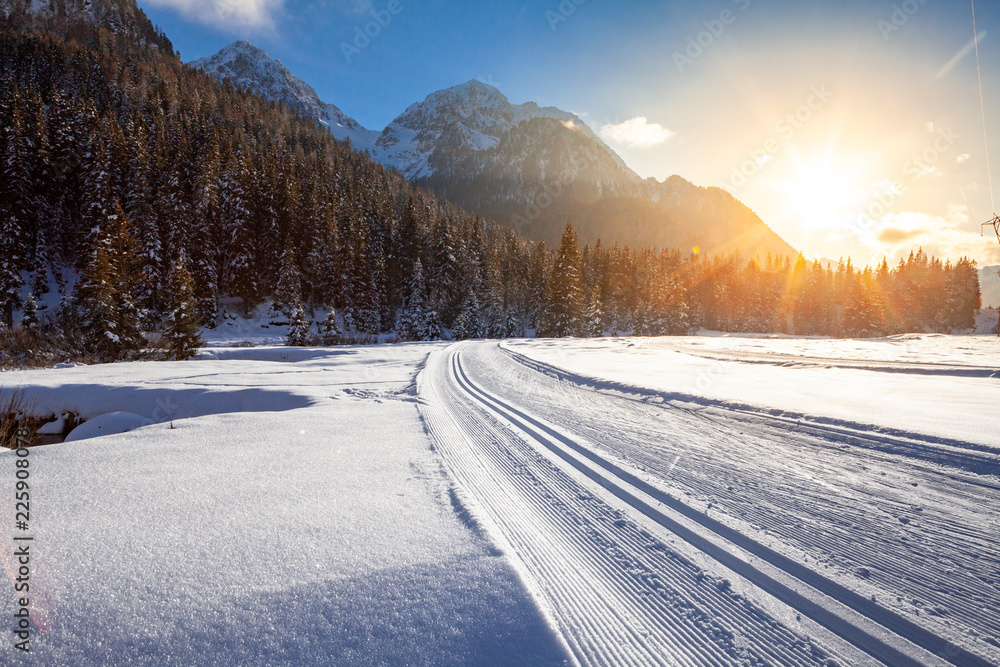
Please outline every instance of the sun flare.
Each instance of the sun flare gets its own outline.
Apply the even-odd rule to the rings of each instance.
[[[786,175],[776,176],[774,193],[781,198],[784,205],[784,218],[795,221],[799,228],[805,230],[833,229],[842,226],[844,220],[864,207],[866,189],[863,185],[866,166],[862,160],[825,156],[820,159],[795,159]]]

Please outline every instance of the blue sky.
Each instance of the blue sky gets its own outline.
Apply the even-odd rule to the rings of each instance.
[[[475,78],[494,84],[515,103],[533,101],[579,113],[640,175],[661,178],[677,173],[700,185],[725,186],[806,255],[829,257],[850,254],[863,261],[898,256],[917,244],[945,256],[969,255],[983,262],[1000,263],[1000,247],[979,237],[978,225],[992,214],[974,52],[963,53],[973,37],[971,6],[961,1],[927,0],[795,2],[743,0],[689,2],[558,0],[474,2],[399,0],[391,14],[389,0],[139,0],[139,4],[167,33],[185,61],[209,55],[237,39],[248,39],[278,58],[331,102],[371,129],[381,129],[408,106],[435,91]],[[1000,185],[1000,2],[976,6],[988,129],[994,145],[993,167]],[[373,20],[373,10],[389,21],[365,47],[346,58],[342,48]]]

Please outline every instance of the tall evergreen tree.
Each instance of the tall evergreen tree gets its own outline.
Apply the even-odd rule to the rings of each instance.
[[[282,253],[280,277],[275,294],[275,309],[289,319],[293,317],[296,307],[301,304],[302,296],[301,276],[299,271],[296,248],[290,236]]]
[[[599,337],[603,336],[603,314],[600,297],[596,288],[589,292],[585,301],[583,317],[584,317],[584,326],[583,335],[586,337]]]
[[[582,330],[583,300],[581,274],[581,258],[577,235],[571,225],[567,222],[556,257],[552,272],[548,298],[548,309],[543,327],[543,335],[550,337],[578,336]]]
[[[138,246],[120,204],[116,204],[114,210],[98,228],[93,250],[76,293],[76,302],[87,349],[102,361],[113,361],[132,357],[143,347],[144,341],[140,328],[140,315],[134,300],[134,270],[137,263],[136,255]]]
[[[413,272],[408,283],[407,290],[408,295],[405,299],[403,307],[400,311],[396,328],[396,332],[400,339],[406,341],[419,341],[428,339],[430,327],[426,288],[421,261],[417,259],[413,266]]]
[[[172,265],[168,277],[165,296],[164,338],[167,344],[167,352],[173,358],[179,360],[190,359],[203,344],[199,330],[200,321],[198,316],[195,296],[194,281],[187,267],[187,261],[183,251]]]
[[[0,320],[9,328],[13,326],[13,311],[21,305],[21,289],[24,283],[21,272],[29,268],[29,259],[31,247],[28,242],[31,225],[30,205],[30,173],[27,168],[30,158],[25,125],[19,98],[14,98],[12,118],[8,127],[1,128],[5,145],[0,173],[4,177],[0,181]]]

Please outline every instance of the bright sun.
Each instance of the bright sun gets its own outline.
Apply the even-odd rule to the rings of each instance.
[[[800,158],[793,160],[788,173],[775,178],[775,187],[783,205],[783,217],[796,223],[802,230],[836,229],[842,225],[844,218],[862,209],[864,202],[864,192],[859,182],[861,168],[859,164],[851,164],[827,155],[817,160],[807,161]]]

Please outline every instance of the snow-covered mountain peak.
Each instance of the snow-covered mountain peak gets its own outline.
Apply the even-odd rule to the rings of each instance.
[[[297,110],[303,115],[314,118],[328,127],[337,139],[350,139],[357,149],[370,149],[378,134],[366,129],[335,106],[321,100],[315,90],[306,82],[292,74],[281,61],[273,58],[263,49],[245,40],[240,40],[224,48],[212,56],[194,61],[188,64],[220,79],[230,79],[236,86],[249,90],[269,99],[281,102]]]
[[[410,106],[385,129],[376,143],[376,154],[383,162],[394,165],[410,178],[417,179],[432,176],[437,170],[431,155],[444,146],[450,151],[476,152],[494,148],[504,136],[523,124],[538,118],[547,118],[559,121],[564,127],[580,132],[594,143],[593,148],[612,157],[620,168],[628,170],[623,161],[606,146],[580,118],[573,114],[553,107],[541,107],[532,101],[515,106],[498,88],[477,80],[471,81],[432,93],[423,100]]]
[[[271,57],[266,51],[247,41],[236,41],[212,56],[194,61],[188,64],[220,78],[229,78],[235,85],[252,90],[273,99],[288,103],[305,112],[303,108],[322,104],[313,88],[294,75],[279,61]]]

